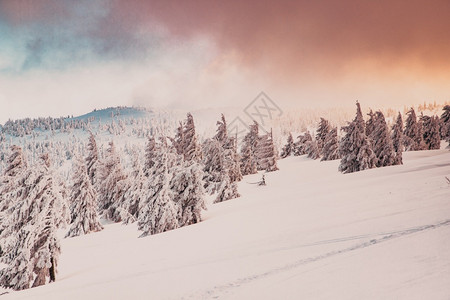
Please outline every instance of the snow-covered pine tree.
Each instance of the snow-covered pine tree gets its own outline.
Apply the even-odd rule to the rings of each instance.
[[[306,132],[306,133],[297,137],[298,140],[297,141],[295,144],[294,153],[295,156],[298,156],[308,154],[307,150],[307,146],[313,139],[310,133],[308,132]]]
[[[339,143],[337,133],[337,127],[333,127],[330,131],[326,137],[324,145],[322,151],[322,156],[323,154],[321,161],[325,161],[338,159],[340,158],[339,151]]]
[[[393,145],[394,153],[395,151],[394,165],[398,165],[402,164],[402,154],[404,146],[403,139],[403,122],[401,113],[399,111],[396,121],[393,126],[392,129],[392,133],[391,137]]]
[[[59,239],[56,230],[61,226],[65,226],[64,219],[65,214],[62,210],[66,207],[65,203],[67,199],[62,198],[63,193],[61,192],[59,183],[55,179],[55,173],[53,172],[48,154],[45,153],[40,157],[41,161],[37,168],[38,172],[37,180],[33,181],[35,189],[28,196],[36,202],[40,202],[44,205],[42,211],[44,218],[39,231],[37,242],[38,247],[37,252],[34,256],[36,262],[34,271],[38,274],[32,286],[38,286],[44,284],[47,277],[51,281],[55,281],[58,258],[61,251]]]
[[[34,241],[35,235],[31,234],[33,230],[30,225],[17,229],[14,239],[17,243],[13,245],[14,249],[13,248],[14,253],[10,253],[11,258],[9,264],[0,271],[0,286],[17,290],[22,290],[30,288],[30,285],[33,281],[34,274],[33,271],[33,266],[31,256],[32,249],[34,245]]]
[[[173,194],[170,188],[170,180],[172,175],[169,172],[172,166],[174,153],[170,150],[166,143],[158,143],[155,147],[155,165],[150,169],[149,186],[142,202],[142,208],[138,218],[138,226],[139,230],[143,231],[141,237],[154,234],[160,233],[177,228],[180,225],[177,218],[178,210],[173,200]]]
[[[376,167],[381,167],[394,165],[395,161],[395,154],[389,130],[384,115],[381,111],[377,111],[373,118],[373,128],[370,137],[372,141],[373,145],[373,150],[377,159]]]
[[[424,146],[423,138],[421,130],[421,126],[418,121],[413,107],[407,112],[407,116],[406,123],[404,133],[404,142],[406,151],[412,151],[423,150],[423,144]]]
[[[206,191],[210,194],[216,193],[223,179],[223,174],[227,173],[226,166],[230,166],[229,161],[226,165],[225,160],[231,157],[226,157],[225,153],[229,138],[226,127],[226,121],[224,116],[222,113],[221,120],[217,122],[217,126],[216,135],[212,139],[208,139],[203,143],[202,148],[203,157],[204,185]]]
[[[223,168],[227,169],[228,171],[231,182],[240,181],[242,178],[242,174],[240,168],[240,158],[237,152],[237,138],[231,137],[228,136],[226,119],[222,113],[221,120],[217,122],[217,126],[216,134],[213,139],[217,140],[223,149],[222,153],[223,157]]]
[[[278,153],[274,143],[273,134],[272,128],[269,135],[268,144],[268,150],[269,148],[268,155],[269,153],[268,160],[268,167],[266,168],[266,172],[270,172],[274,171],[279,170],[277,165]]]
[[[60,242],[57,233],[58,214],[61,213],[56,209],[61,206],[55,198],[60,197],[59,190],[51,196],[54,197],[48,204],[41,229],[39,234],[35,246],[37,250],[34,256],[35,261],[34,266],[34,272],[37,273],[33,283],[33,287],[44,285],[48,280],[51,282],[56,280],[56,270],[59,257],[61,250]]]
[[[91,184],[94,185],[96,184],[98,174],[97,173],[99,161],[99,157],[98,150],[95,138],[92,132],[90,132],[90,134],[87,147],[88,155],[86,158],[87,172],[88,175],[91,181]]]
[[[445,105],[443,108],[443,112],[440,118],[442,124],[441,133],[442,138],[446,140],[450,143],[450,105]]]
[[[142,166],[140,155],[141,151],[137,147],[133,147],[131,152],[132,170],[127,179],[128,179],[129,186],[124,195],[119,201],[119,206],[121,214],[121,218],[124,224],[126,224],[134,222],[138,219],[140,210],[142,205],[141,201],[144,197],[145,191],[148,187],[148,183],[151,172],[151,168],[147,170],[147,175],[145,175],[144,170],[141,166]],[[155,163],[155,158],[153,158],[154,162],[153,167]],[[156,143],[154,145],[156,148]]]
[[[192,114],[188,112],[186,121],[183,128],[183,142],[184,140],[183,149],[184,161],[193,161],[197,162],[201,161],[201,151],[197,141],[197,137],[195,127],[194,120]]]
[[[305,150],[308,158],[314,159],[319,159],[320,157],[320,151],[318,145],[318,143],[314,140],[313,140],[305,143]]]
[[[421,120],[423,127],[423,139],[427,149],[431,150],[440,149],[440,131],[439,118],[436,116],[427,116],[423,115],[421,116]]]
[[[206,190],[209,194],[214,194],[218,189],[222,180],[222,175],[224,172],[224,160],[223,149],[220,143],[215,139],[207,139],[202,146],[203,155],[204,175],[204,186]]]
[[[233,182],[242,181],[242,175],[240,167],[240,156],[237,151],[237,138],[232,137],[228,137],[225,144],[223,146],[224,163],[224,167],[228,172],[229,179]]]
[[[371,137],[376,125],[375,122],[376,115],[373,112],[371,108],[368,114],[367,114],[369,117],[365,124],[365,132],[367,137]]]
[[[254,174],[257,173],[257,159],[255,154],[258,146],[258,129],[259,125],[256,121],[251,125],[249,126],[250,130],[246,135],[243,140],[243,144],[241,150],[241,174],[244,175]]]
[[[27,164],[22,148],[16,145],[12,145],[10,148],[10,153],[11,153],[7,160],[7,165],[4,172],[4,176],[11,177],[15,177],[25,169],[27,168]]]
[[[98,200],[101,216],[106,219],[116,222],[121,222],[125,216],[123,215],[123,211],[120,205],[122,198],[129,187],[129,183],[127,177],[123,171],[120,160],[113,142],[111,141],[106,152],[106,156],[99,169],[99,174],[100,174],[97,186],[98,196]]]
[[[27,169],[27,163],[23,153],[22,148],[16,145],[12,145],[10,148],[10,154],[7,160],[7,164],[5,168],[4,173],[0,180],[0,233],[2,230],[2,212],[8,209],[13,203],[17,197],[17,188],[21,186],[21,183],[17,181],[22,178],[23,180],[23,174]]]
[[[49,281],[54,281],[56,277],[56,270],[58,258],[61,251],[59,240],[56,233],[57,225],[60,221],[58,216],[62,213],[57,209],[62,207],[61,203],[63,200],[56,184],[55,185],[49,159],[47,154],[43,154],[38,163],[26,172],[24,180],[20,180],[25,187],[23,194],[17,195],[21,199],[8,209],[8,215],[5,221],[7,226],[0,234],[0,239],[7,239],[4,250],[7,255],[2,256],[2,261],[8,265],[0,271],[0,285],[17,290],[25,289],[42,285]]]
[[[325,141],[326,137],[331,129],[329,122],[325,119],[321,117],[320,120],[317,131],[316,136],[317,146],[319,153],[319,155],[322,151]],[[310,159],[311,158],[316,159],[315,151],[310,151],[311,155]]]
[[[446,125],[443,120],[439,118],[440,135],[440,139],[442,140],[446,140],[447,136],[447,134],[448,130]]]
[[[78,236],[102,230],[103,228],[99,221],[99,217],[97,211],[97,196],[89,178],[84,162],[81,156],[77,155],[73,160],[72,175],[72,182],[70,196],[70,206],[71,218],[70,222],[71,226],[65,237],[71,237]]]
[[[294,154],[294,152],[295,144],[293,140],[292,133],[289,133],[287,140],[287,141],[286,145],[282,148],[281,157],[281,158],[285,158]]]
[[[3,176],[1,177],[0,194],[0,259],[5,255],[9,256],[11,253],[5,252],[11,242],[10,236],[14,233],[14,228],[11,227],[10,215],[12,210],[18,203],[22,201],[22,195],[24,195],[27,188],[25,184],[25,180],[28,173],[26,160],[21,147],[13,145],[9,148],[10,154],[7,159],[7,164],[5,168]],[[6,258],[7,262],[10,259]]]
[[[257,144],[257,148],[256,148],[254,153],[256,160],[257,169],[258,171],[265,170],[267,166],[266,158],[267,152],[266,154],[268,144],[268,140],[269,138],[267,134],[262,134],[264,135],[258,135]]]
[[[421,114],[421,117],[419,117],[417,122],[418,126],[418,132],[420,137],[421,137],[419,146],[420,150],[427,150],[428,148],[426,143],[425,142],[424,137],[424,133],[425,127],[424,129],[423,119],[421,118],[423,115],[423,111]]]
[[[236,182],[232,182],[229,177],[226,171],[223,175],[223,179],[220,186],[218,190],[219,190],[218,194],[215,200],[214,199],[214,203],[218,203],[221,202],[240,197],[240,195],[238,192],[237,186]]]
[[[57,219],[57,227],[60,228],[66,228],[66,227],[70,222],[70,212],[69,197],[69,193],[70,193],[65,183],[65,178],[62,177],[60,173],[56,172],[53,172],[55,184],[58,187],[56,188],[60,194],[60,198],[64,201],[60,202],[57,203],[61,205],[56,209],[61,212]]]
[[[355,119],[345,127],[343,127],[344,132],[346,133],[341,142],[339,150],[342,157],[339,169],[342,173],[350,173],[372,168],[376,167],[376,157],[372,149],[372,146],[369,140],[365,134],[365,125],[359,102],[357,102],[357,111]]]
[[[184,127],[182,122],[179,122],[179,125],[176,130],[175,138],[171,139],[172,144],[174,147],[178,155],[183,155],[185,150],[184,148],[185,144],[184,131]]]
[[[217,121],[217,128],[216,133],[214,137],[214,139],[218,141],[221,145],[228,143],[228,138],[227,125],[225,117],[222,113],[221,116],[221,120],[219,121]]]
[[[257,166],[258,170],[265,170],[266,172],[270,172],[278,170],[277,163],[277,153],[273,142],[272,129],[271,132],[259,137],[257,145],[257,149],[255,155],[257,158]]]
[[[151,168],[154,166],[156,157],[155,156],[155,152],[156,142],[154,137],[150,136],[146,145],[145,152],[145,160],[143,169],[144,175],[148,177],[150,173]]]
[[[204,197],[203,182],[203,174],[202,169],[199,163],[192,161],[180,161],[174,169],[170,183],[170,188],[174,195],[174,201],[177,205],[178,209],[178,215],[179,227],[185,226],[197,223],[201,221],[201,214],[202,210],[206,210],[206,205]]]
[[[214,187],[218,194],[215,202],[220,202],[236,198],[240,196],[237,190],[237,186],[236,182],[241,180],[242,176],[240,166],[240,158],[237,152],[237,139],[228,136],[226,120],[222,113],[221,120],[217,122],[218,128],[213,140],[217,142],[218,146],[213,148],[218,148],[218,151],[215,151],[217,157],[213,160],[218,163],[214,169],[216,178],[218,179],[215,183]],[[211,170],[211,167],[206,168]]]

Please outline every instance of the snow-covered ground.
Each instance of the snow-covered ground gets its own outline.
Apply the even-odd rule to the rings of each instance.
[[[279,161],[280,171],[266,174],[267,187],[260,187],[251,183],[259,180],[260,175],[246,176],[239,186],[241,198],[210,206],[202,223],[158,235],[140,238],[136,225],[107,224],[104,231],[80,237],[63,240],[57,282],[48,285],[5,295],[0,299],[276,299],[447,299],[450,295],[450,187],[444,176],[450,177],[450,150],[442,150],[404,153],[404,165],[375,169],[344,175],[337,171],[339,161],[321,162],[301,157],[292,157]]]

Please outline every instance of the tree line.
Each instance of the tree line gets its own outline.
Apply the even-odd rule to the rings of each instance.
[[[412,107],[406,114],[406,120],[404,125],[402,116],[400,112],[391,128],[388,127],[385,117],[380,110],[374,113],[371,109],[365,122],[359,102],[357,102],[356,117],[346,126],[342,127],[343,137],[339,139],[337,127],[333,127],[325,118],[320,119],[315,137],[308,132],[298,136],[295,143],[291,133],[288,137],[287,143],[281,150],[281,159],[290,156],[306,155],[310,158],[323,161],[340,159],[339,171],[343,173],[350,173],[373,168],[402,164],[402,151],[411,151],[440,149],[441,140],[447,140],[450,144],[450,105],[445,105],[441,116],[430,116],[421,114],[419,118]]]

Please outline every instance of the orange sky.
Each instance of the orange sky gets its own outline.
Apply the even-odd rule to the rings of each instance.
[[[45,56],[30,55],[46,46],[45,37],[56,32],[56,37],[50,41],[56,45],[44,52],[57,49],[59,54],[67,52],[78,54],[92,48],[88,59],[76,62],[75,68],[89,61],[91,67],[108,56],[108,64],[125,64],[123,58],[148,61],[156,57],[154,49],[174,56],[169,61],[186,58],[192,63],[178,67],[171,65],[162,70],[165,75],[175,73],[178,81],[183,82],[182,73],[191,81],[193,76],[199,79],[183,88],[180,92],[198,98],[201,94],[187,89],[204,90],[204,95],[209,97],[214,94],[203,86],[214,84],[214,91],[223,92],[223,98],[246,98],[263,90],[290,105],[355,103],[356,98],[371,105],[413,104],[425,101],[448,101],[450,76],[450,0],[420,1],[416,0],[404,1],[311,1],[299,0],[221,1],[207,0],[185,1],[152,0],[148,1],[130,0],[107,0],[95,2],[81,1],[76,5],[69,1],[41,0],[0,1],[0,21],[12,31],[23,28],[42,28],[36,33],[44,43],[26,43],[32,65],[39,70],[45,70]],[[144,98],[151,94],[139,83],[128,98]],[[66,41],[57,43],[60,34],[69,41],[81,40],[84,44],[61,48]],[[150,69],[162,65],[158,60],[147,63]],[[180,101],[177,96],[167,94],[175,103]],[[66,31],[58,30],[63,24],[70,24]],[[149,85],[155,77],[148,77]],[[191,58],[185,52],[193,53]],[[212,81],[206,83],[205,77]]]
[[[309,77],[311,73],[327,74],[331,76],[356,68],[361,61],[364,67],[370,62],[372,68],[385,72],[397,68],[412,70],[427,76],[448,71],[450,47],[450,1],[444,0],[426,1],[324,1],[272,1],[268,0],[256,1],[212,1],[208,0],[188,1],[133,1],[117,2],[118,7],[112,7],[116,16],[127,24],[142,22],[151,27],[151,21],[158,21],[165,25],[172,34],[182,39],[197,35],[206,35],[215,40],[223,51],[236,51],[242,62],[253,66],[265,63],[274,68],[280,68],[287,77],[302,73]]]

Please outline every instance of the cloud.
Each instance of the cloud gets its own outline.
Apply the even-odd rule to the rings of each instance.
[[[160,33],[153,31],[139,31],[137,26],[130,23],[125,27],[120,19],[113,19],[109,9],[111,1],[107,0],[93,1],[82,0],[80,1],[54,0],[32,1],[24,0],[15,1],[0,1],[0,32],[4,38],[2,47],[0,44],[0,55],[4,52],[5,45],[11,43],[22,52],[24,57],[20,66],[15,66],[17,70],[25,71],[35,69],[60,69],[69,68],[78,64],[112,60],[143,60],[147,55],[152,53],[153,49],[159,47],[158,41],[161,37]]]
[[[378,65],[371,66],[379,71],[388,72],[391,67],[410,68],[423,72],[430,68],[442,72],[448,67],[450,60],[447,54],[450,49],[450,41],[447,37],[450,27],[450,2],[445,0],[437,0],[425,5],[419,0],[408,1],[407,3],[383,0],[377,1],[359,1],[355,0],[333,1],[282,0],[278,1],[263,0],[259,1],[211,1],[207,0],[187,1],[165,1],[161,0],[143,1],[114,1],[110,12],[116,17],[126,22],[146,24],[146,20],[158,21],[166,26],[173,35],[182,38],[199,35],[207,35],[216,41],[220,49],[237,52],[242,63],[254,67],[265,66],[285,77],[299,76],[309,77],[313,74],[332,77],[365,62],[376,60]]]
[[[357,68],[360,64],[371,65],[371,71],[389,73],[392,68],[409,69],[428,75],[447,72],[450,61],[447,54],[450,49],[450,41],[447,37],[450,27],[450,2],[446,0],[437,0],[425,5],[419,0],[413,0],[403,3],[384,0],[376,1],[359,1],[355,0],[335,1],[280,0],[220,1],[201,0],[191,1],[138,0],[68,1],[46,0],[40,1],[18,0],[0,2],[1,16],[13,26],[40,26],[40,41],[48,37],[45,44],[56,49],[67,42],[73,50],[78,48],[73,41],[78,40],[84,49],[88,45],[94,54],[101,57],[110,56],[114,59],[136,57],[143,58],[152,47],[157,47],[167,39],[184,41],[206,35],[224,52],[233,53],[242,65],[252,68],[265,68],[286,79],[310,78],[314,76],[330,78]]]
[[[206,40],[196,40],[189,43],[174,45],[156,52],[144,61],[105,61],[87,65],[72,66],[70,70],[62,69],[31,69],[26,72],[20,72],[9,74],[0,74],[0,106],[9,108],[0,112],[0,123],[4,122],[9,118],[21,118],[25,117],[79,115],[98,108],[120,105],[132,105],[156,108],[171,108],[185,110],[190,110],[208,107],[220,107],[238,105],[254,97],[260,87],[248,80],[249,76],[241,71],[236,65],[226,65],[218,62],[215,47]]]
[[[222,106],[246,103],[263,90],[282,105],[323,105],[353,103],[357,99],[374,107],[396,103],[411,104],[432,100],[449,100],[447,83],[450,76],[450,39],[446,36],[450,29],[450,0],[436,0],[424,5],[422,1],[412,0],[407,2],[346,0],[342,1],[270,0],[227,1],[103,0],[95,1],[41,0],[17,0],[13,1],[0,1],[0,34],[6,37],[0,47],[0,84],[8,86],[2,99],[19,99],[20,103],[48,101],[54,105],[60,101],[82,101],[83,111],[108,103],[129,104],[169,105],[179,107]],[[39,101],[31,91],[37,91],[37,86],[46,87],[39,91]],[[66,104],[76,109],[80,106]]]

